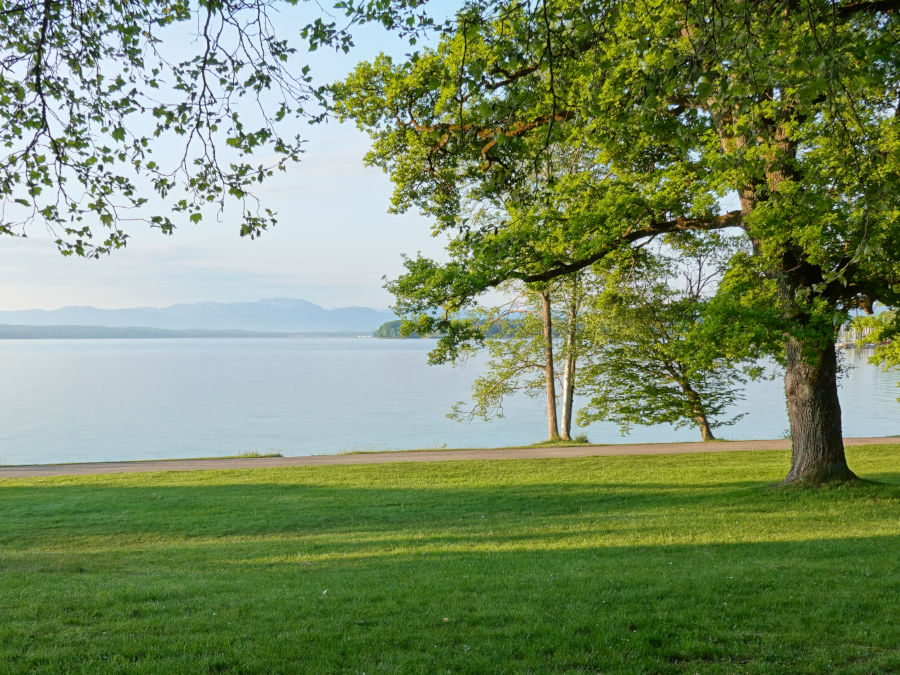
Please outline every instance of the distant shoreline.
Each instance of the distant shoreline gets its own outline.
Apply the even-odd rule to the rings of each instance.
[[[26,339],[30,340],[51,339],[146,339],[150,338],[173,339],[208,338],[323,338],[372,337],[364,331],[311,331],[279,332],[232,329],[164,329],[148,327],[122,327],[67,325],[36,326],[32,325],[0,325],[0,340]]]

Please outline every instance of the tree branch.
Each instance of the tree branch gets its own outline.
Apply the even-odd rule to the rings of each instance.
[[[877,13],[884,12],[891,12],[900,10],[900,0],[874,0],[870,1],[857,2],[841,6],[836,9],[837,16],[846,17],[861,12]]]
[[[558,263],[546,271],[534,274],[513,274],[512,277],[528,282],[546,281],[581,270],[600,260],[624,243],[631,243],[646,238],[673,232],[698,230],[707,231],[741,226],[743,221],[741,210],[736,210],[723,215],[707,218],[678,218],[663,222],[654,223],[638,229],[630,230],[597,252],[585,258],[567,263]],[[488,286],[493,287],[505,281],[505,279],[491,281]]]
[[[487,89],[492,90],[496,90],[513,83],[525,76],[538,70],[539,64],[532,64],[515,71],[508,73],[499,68],[496,72],[505,78],[501,80],[489,80],[483,77],[480,83]]]

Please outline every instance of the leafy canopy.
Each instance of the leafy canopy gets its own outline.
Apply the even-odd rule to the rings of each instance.
[[[396,211],[416,208],[435,217],[436,230],[451,233],[450,263],[409,259],[406,275],[394,284],[399,309],[428,324],[450,324],[453,315],[485,290],[511,279],[541,281],[586,267],[620,247],[639,246],[670,232],[740,228],[753,253],[734,257],[731,277],[775,285],[769,308],[782,333],[818,345],[829,344],[835,326],[853,306],[869,307],[876,299],[892,305],[900,298],[900,122],[898,112],[900,25],[894,3],[813,1],[706,2],[565,0],[466,2],[454,30],[434,49],[425,49],[399,64],[384,56],[362,65],[333,91],[337,113],[353,119],[374,138],[367,160],[391,173]],[[554,147],[582,159],[576,170],[561,170]],[[471,218],[474,209],[487,209],[495,219]]]
[[[616,422],[624,435],[635,425],[671,424],[677,427],[698,426],[705,441],[712,439],[712,429],[736,423],[744,414],[734,414],[734,404],[743,399],[742,389],[748,378],[765,375],[757,358],[775,347],[761,339],[751,339],[749,331],[724,329],[736,319],[731,312],[720,313],[722,303],[711,298],[736,247],[736,241],[713,233],[698,237],[683,236],[653,254],[638,250],[627,261],[622,254],[616,266],[608,263],[602,286],[589,298],[589,307],[584,313],[584,339],[593,345],[591,356],[581,375],[588,403],[579,413],[579,424],[603,420]]]

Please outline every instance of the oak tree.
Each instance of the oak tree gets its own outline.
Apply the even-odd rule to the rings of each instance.
[[[362,65],[334,90],[338,113],[353,119],[374,138],[368,161],[387,170],[395,183],[394,209],[417,208],[435,218],[437,231],[451,234],[451,260],[443,265],[420,258],[408,261],[406,278],[398,280],[399,308],[452,340],[468,336],[453,318],[484,291],[512,279],[539,283],[588,267],[619,249],[641,246],[670,232],[736,229],[753,253],[735,256],[728,274],[753,297],[761,287],[773,296],[761,325],[779,333],[786,370],[785,388],[793,442],[792,464],[785,483],[813,483],[854,479],[844,454],[836,379],[834,332],[853,308],[900,301],[900,69],[900,4],[894,0],[699,0],[688,2],[665,0],[474,0],[464,3],[454,28],[435,46],[398,63],[384,56]],[[564,147],[589,159],[581,171],[557,176],[549,148]],[[483,227],[466,219],[474,204],[510,215],[498,226]]]

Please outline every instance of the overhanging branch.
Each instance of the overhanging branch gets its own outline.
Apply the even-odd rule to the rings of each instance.
[[[603,248],[588,257],[566,263],[560,263],[543,272],[532,274],[512,274],[511,277],[527,282],[542,282],[579,271],[600,260],[623,245],[663,234],[682,231],[708,231],[742,226],[742,213],[739,209],[723,215],[706,218],[678,218],[667,221],[650,224],[644,227],[628,231]],[[505,279],[491,280],[489,288],[501,284]]]
[[[838,15],[844,17],[863,12],[874,13],[891,12],[900,10],[900,0],[871,0],[873,1],[856,2],[839,6],[836,11]]]
[[[401,124],[422,133],[444,132],[434,148],[441,151],[447,144],[454,133],[474,133],[477,140],[486,142],[481,148],[480,153],[484,160],[482,168],[486,170],[492,164],[486,154],[497,145],[497,138],[502,136],[507,139],[516,138],[535,129],[558,122],[562,122],[574,118],[575,113],[571,111],[557,111],[526,122],[522,121],[513,123],[507,127],[484,127],[475,123],[463,124],[440,123],[428,125],[418,123],[410,114],[410,121]]]

